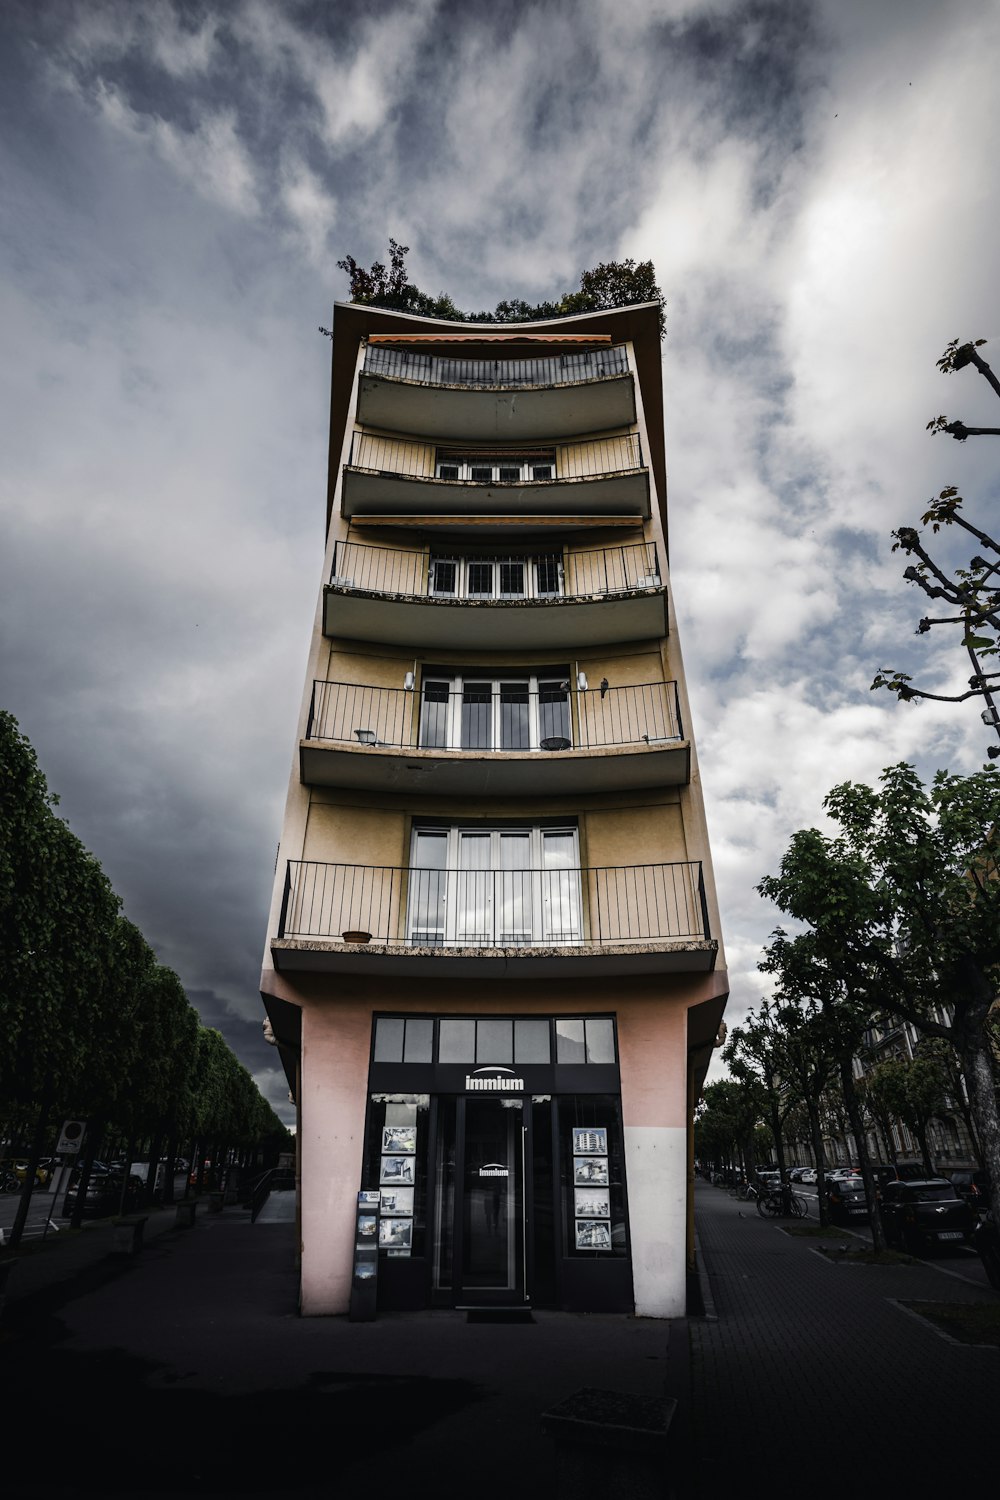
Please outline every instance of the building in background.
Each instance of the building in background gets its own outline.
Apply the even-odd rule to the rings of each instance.
[[[341,303],[334,318],[327,548],[275,879],[261,993],[298,1102],[303,1312],[322,1315],[346,1310],[354,1277],[357,1193],[378,1193],[378,1304],[393,1308],[529,1305],[671,1317],[683,1313],[690,1246],[689,1123],[725,1006],[726,980],[698,767],[668,574],[659,310],[654,304],[523,325],[456,324]]]

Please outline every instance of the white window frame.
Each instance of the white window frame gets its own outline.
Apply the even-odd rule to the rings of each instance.
[[[485,484],[510,483],[551,482],[557,478],[555,452],[550,460],[511,452],[509,456],[494,454],[436,457],[435,477],[453,482]],[[500,470],[508,471],[501,480]],[[488,469],[490,473],[488,478],[483,471]],[[546,474],[535,470],[549,470]],[[510,473],[516,468],[517,475]]]
[[[411,865],[407,920],[407,941],[424,946],[471,946],[480,947],[577,945],[583,941],[582,876],[579,861],[579,829],[572,825],[481,826],[462,824],[445,827],[414,824],[411,835]],[[445,866],[420,866],[420,837],[445,833]],[[503,867],[503,839],[526,840],[529,864]],[[546,840],[572,837],[572,865],[547,862]],[[472,855],[472,841],[488,838],[489,866],[469,864],[462,857],[466,850]],[[430,924],[427,905],[434,905],[438,920]]]
[[[548,599],[562,597],[564,593],[564,560],[561,552],[517,555],[494,555],[470,556],[432,552],[429,561],[428,591],[431,597],[456,599],[495,600]],[[501,567],[505,564],[522,564],[524,571],[524,590],[520,593],[504,593],[501,589]],[[492,566],[492,586],[490,591],[469,592],[469,569],[474,566]],[[455,587],[452,591],[436,586],[435,574],[438,564],[449,564],[455,567]],[[544,591],[539,588],[539,566],[543,564],[555,563],[557,574],[555,591]]]
[[[540,693],[556,683],[565,684],[565,707],[562,727],[565,732],[557,738],[567,739],[566,748],[571,748],[573,741],[571,678],[540,677],[530,670],[519,671],[515,668],[489,676],[482,672],[466,675],[459,673],[449,676],[433,672],[423,676],[420,687],[418,743],[420,748],[475,752],[533,752],[541,750],[542,728],[552,728],[544,725]],[[487,684],[490,691],[489,716],[489,744],[464,746],[462,742],[464,693],[466,686]],[[520,745],[503,745],[503,688],[520,687],[527,683],[528,744]],[[444,707],[445,732],[443,744],[432,742],[427,707],[429,703]],[[447,684],[447,704],[426,698],[427,687]]]

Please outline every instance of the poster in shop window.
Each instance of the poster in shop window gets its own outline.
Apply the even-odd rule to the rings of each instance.
[[[612,1248],[610,1225],[609,1221],[595,1220],[577,1220],[575,1225],[576,1233],[576,1249],[581,1250],[608,1250]]]
[[[591,1127],[573,1128],[573,1152],[574,1156],[599,1155],[607,1155],[607,1128]]]
[[[380,1183],[386,1185],[402,1185],[413,1186],[415,1182],[415,1163],[413,1157],[399,1156],[382,1156],[381,1161]]]
[[[399,1219],[379,1220],[379,1246],[384,1249],[410,1251],[412,1244],[412,1219]]]
[[[598,1188],[575,1188],[575,1214],[577,1218],[610,1218],[610,1208],[608,1191]]]
[[[609,1185],[608,1161],[606,1157],[576,1157],[573,1164],[574,1168],[574,1185],[579,1186],[605,1186]]]
[[[382,1139],[382,1153],[414,1154],[416,1149],[416,1126],[412,1125],[383,1126]]]

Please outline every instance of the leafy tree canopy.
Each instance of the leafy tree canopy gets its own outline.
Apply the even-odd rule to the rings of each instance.
[[[649,302],[659,303],[661,338],[665,336],[665,297],[656,282],[653,261],[636,262],[631,258],[618,262],[601,263],[582,273],[578,290],[566,293],[556,301],[531,304],[518,298],[499,302],[493,312],[462,312],[445,292],[431,298],[409,281],[405,260],[410,248],[389,238],[389,265],[376,261],[366,270],[350,254],[336,264],[350,277],[350,297],[353,302],[409,313],[455,321],[493,323],[528,322]]]

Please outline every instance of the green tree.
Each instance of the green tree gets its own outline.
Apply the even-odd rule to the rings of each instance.
[[[755,1130],[764,1118],[760,1089],[755,1085],[733,1080],[722,1080],[705,1086],[696,1137],[696,1148],[700,1154],[709,1154],[700,1142],[712,1143],[714,1149],[727,1161],[740,1161],[748,1180],[755,1174]]]
[[[900,764],[883,771],[879,789],[848,783],[834,789],[823,804],[842,832],[832,839],[811,828],[795,834],[778,880],[763,881],[759,889],[808,929],[792,943],[814,948],[818,973],[848,991],[859,1016],[892,1015],[912,1023],[923,1035],[947,1039],[958,1053],[985,1162],[995,1181],[1000,1181],[1000,1129],[990,1050],[990,1013],[1000,986],[1000,886],[995,849],[1000,817],[1000,772],[992,766],[963,779],[940,771],[926,790],[911,766]]]
[[[531,304],[521,299],[502,300],[493,312],[463,313],[445,292],[431,298],[409,281],[405,260],[410,248],[390,238],[388,264],[376,261],[367,269],[349,255],[336,263],[350,277],[350,297],[353,302],[418,315],[458,321],[496,323],[536,321],[568,315],[651,302],[658,303],[661,338],[665,336],[665,298],[657,283],[653,261],[637,262],[630,257],[622,261],[601,263],[581,274],[579,290],[563,294],[558,300]],[[329,330],[319,330],[330,337]]]
[[[784,1119],[797,1098],[786,1074],[785,1039],[775,1007],[765,1001],[758,1012],[749,1011],[741,1024],[732,1028],[722,1055],[735,1081],[755,1090],[759,1108],[768,1121],[775,1156],[782,1183],[787,1185],[783,1129]]]
[[[967,565],[948,571],[933,554],[917,527],[902,527],[893,532],[893,552],[900,550],[917,560],[906,568],[903,576],[948,613],[921,617],[916,632],[924,635],[937,625],[958,626],[973,670],[966,691],[956,694],[933,693],[914,686],[910,674],[882,667],[873,680],[872,689],[886,688],[903,701],[923,699],[956,702],[978,697],[985,703],[982,720],[1000,736],[1000,710],[995,699],[1000,671],[990,669],[1000,656],[1000,541],[961,515],[963,500],[955,486],[947,486],[921,517],[921,525],[935,536],[945,527],[957,526],[977,542],[979,549]],[[953,339],[937,365],[947,375],[972,365],[1000,397],[1000,383],[977,349],[985,343],[983,339],[963,344]],[[973,436],[1000,434],[1000,428],[972,428],[941,415],[927,424],[929,431],[947,433],[961,442]],[[987,752],[991,759],[1000,755],[1000,745],[990,745]]]
[[[916,1138],[921,1155],[923,1169],[928,1176],[935,1176],[928,1132],[931,1121],[946,1109],[948,1077],[939,1059],[919,1047],[914,1058],[887,1058],[874,1065],[867,1075],[867,1091],[877,1099],[887,1112],[899,1119]]]

